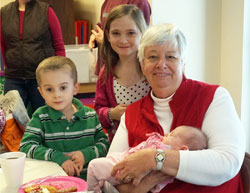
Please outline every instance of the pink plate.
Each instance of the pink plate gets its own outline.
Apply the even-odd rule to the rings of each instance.
[[[88,187],[87,182],[79,178],[70,176],[58,176],[54,177],[52,176],[48,176],[50,177],[41,178],[34,180],[24,184],[19,188],[18,193],[25,193],[24,189],[31,186],[36,184],[41,185],[50,185],[55,187],[58,189],[63,189],[68,188],[74,186],[77,188],[77,191],[83,191],[87,190]]]

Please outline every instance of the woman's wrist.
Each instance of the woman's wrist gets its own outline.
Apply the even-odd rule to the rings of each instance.
[[[111,108],[109,108],[108,112],[108,116],[111,126],[114,127],[115,125],[111,116]]]
[[[155,157],[157,153],[157,149],[152,149],[151,158],[152,159],[154,160],[150,163],[152,163],[151,166],[151,170],[153,171],[157,170],[157,165]]]

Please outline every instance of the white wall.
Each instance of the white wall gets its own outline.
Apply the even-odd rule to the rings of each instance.
[[[250,0],[222,0],[222,17],[221,50],[221,85],[227,88],[232,95],[239,115],[240,115],[245,130],[246,142],[246,151],[250,153],[250,99],[250,53]]]
[[[240,116],[241,111],[242,77],[243,50],[243,31],[244,3],[243,5],[244,0],[222,0],[222,8],[221,15],[222,13],[221,38],[221,85],[227,88],[232,95],[233,98],[236,105],[236,108]]]
[[[241,114],[243,125],[246,131],[247,141],[246,148],[247,146],[247,151],[250,152],[250,2],[249,0],[245,0],[244,3],[244,21],[243,42],[243,54],[242,81],[242,103]]]

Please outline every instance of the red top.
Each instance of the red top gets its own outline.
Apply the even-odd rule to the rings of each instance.
[[[102,76],[104,72],[104,68],[103,66],[98,77],[98,80],[96,84],[95,103],[94,107],[96,111],[100,121],[103,127],[108,131],[109,141],[111,142],[114,136],[115,132],[112,130],[116,131],[118,127],[119,123],[119,121],[113,121],[115,125],[112,127],[108,116],[109,107],[110,108],[117,106],[117,102],[115,97],[113,85],[113,80],[114,76],[110,73],[107,78],[105,84],[104,81],[103,76]]]
[[[23,33],[23,24],[25,11],[19,11],[20,15],[20,21],[19,25],[20,23],[19,28],[19,37],[21,41],[23,37],[23,35],[22,37]]]
[[[66,56],[65,51],[63,39],[61,29],[60,23],[55,13],[51,7],[49,7],[48,12],[48,18],[49,28],[50,30],[53,43],[53,47],[55,51],[55,55]],[[1,53],[4,57],[4,50],[5,50],[7,46],[7,42],[5,42],[3,37],[2,30],[2,21],[0,17],[0,25],[1,43]],[[23,23],[24,19],[25,11],[19,11],[20,15],[20,19],[19,34],[20,39],[22,39],[23,31]]]

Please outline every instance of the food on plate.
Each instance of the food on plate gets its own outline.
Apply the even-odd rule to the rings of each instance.
[[[46,185],[33,185],[24,189],[25,193],[56,193],[57,189],[55,187]]]
[[[26,188],[24,190],[25,193],[66,193],[73,192],[77,191],[77,188],[74,186],[68,188],[60,189],[55,188],[57,187],[46,185],[39,185],[35,184],[37,185],[33,185]]]
[[[56,191],[56,193],[62,193],[75,192],[77,191],[77,188],[74,186],[71,187],[59,190]]]

